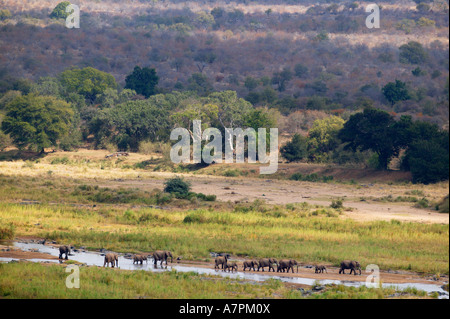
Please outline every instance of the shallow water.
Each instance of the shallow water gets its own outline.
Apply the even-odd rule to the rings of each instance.
[[[164,263],[162,268],[159,263],[156,268],[153,264],[153,260],[149,259],[148,263],[144,262],[142,265],[136,264],[130,259],[119,256],[118,264],[120,269],[131,270],[143,270],[157,272],[175,270],[181,272],[194,272],[199,274],[212,275],[217,275],[237,279],[242,279],[260,282],[270,279],[277,279],[284,282],[309,285],[311,286],[318,281],[321,285],[332,284],[341,284],[347,286],[358,287],[365,284],[365,282],[353,281],[327,280],[318,280],[309,278],[295,277],[289,277],[273,275],[249,273],[240,271],[233,273],[218,271],[212,269],[193,266],[182,266],[174,264],[166,266]],[[438,285],[434,284],[412,283],[395,284],[393,283],[382,283],[383,287],[393,286],[400,290],[411,288],[426,291],[427,293],[438,292],[441,299],[449,299],[449,294]],[[82,251],[73,252],[69,259],[91,266],[103,266],[104,262],[104,256],[97,252]],[[36,250],[42,253],[47,253],[53,256],[59,257],[59,248],[35,243],[14,242],[13,246],[24,251],[31,251]],[[29,259],[30,261],[39,262],[50,262],[59,263],[59,260],[43,259]],[[15,258],[0,258],[0,262],[9,262]]]

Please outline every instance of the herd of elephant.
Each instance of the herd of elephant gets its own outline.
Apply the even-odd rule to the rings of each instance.
[[[163,262],[167,262],[169,257],[173,263],[173,254],[169,251],[162,250],[158,250],[150,254],[138,254],[133,256],[133,264],[143,263],[143,261],[147,261],[149,256],[153,256],[152,257],[156,266],[159,260],[162,267]],[[118,260],[119,254],[112,252],[104,254],[104,262],[103,267],[107,266],[111,266],[113,268],[118,266]],[[66,245],[59,246],[59,259],[63,259],[63,255],[65,254],[65,259],[67,260],[70,253],[70,247]]]
[[[265,267],[268,267],[268,271],[272,271],[275,272],[275,264],[277,267],[277,272],[287,272],[292,271],[293,274],[295,265],[298,273],[298,267],[299,265],[297,261],[292,259],[283,259],[278,261],[274,258],[262,258],[258,260],[252,260],[244,261],[242,266],[244,272],[248,269],[255,271],[260,271],[261,268],[264,273]],[[237,271],[238,267],[236,261],[228,261],[229,254],[221,256],[216,257],[214,266],[215,270],[219,270],[221,266],[222,271],[226,271],[230,272]],[[350,269],[350,274],[354,273],[355,276],[358,269],[361,276],[361,267],[359,261],[345,260],[341,262],[340,267],[339,274],[345,274],[345,269]],[[320,273],[327,272],[328,274],[326,267],[323,265],[315,265],[315,273]]]
[[[295,265],[298,273],[298,261],[291,259],[286,259],[278,260],[274,258],[262,258],[258,260],[248,260],[243,262],[243,269],[244,273],[247,269],[255,271],[262,269],[263,273],[266,266],[271,271],[275,272],[275,264],[277,267],[277,272],[287,272],[292,271],[293,274]],[[155,266],[159,260],[162,267],[164,261],[167,266],[167,260],[170,258],[173,263],[173,256],[170,251],[162,250],[158,250],[150,254],[137,254],[133,256],[133,264],[143,264],[143,261],[148,262],[148,257],[152,256]],[[214,268],[217,272],[221,266],[222,271],[226,271],[230,272],[238,271],[238,266],[236,261],[229,261],[230,254],[225,254],[215,258],[215,264]],[[339,274],[345,274],[345,269],[350,269],[350,274],[354,273],[356,275],[358,269],[361,276],[361,266],[358,261],[350,260],[345,260],[341,262],[340,267]],[[106,253],[104,257],[104,263],[103,267],[111,265],[112,268],[118,265],[118,253]],[[64,253],[67,260],[70,253],[69,246],[64,245],[59,247],[59,258],[62,259]],[[325,265],[315,265],[315,273],[320,273],[327,272]]]

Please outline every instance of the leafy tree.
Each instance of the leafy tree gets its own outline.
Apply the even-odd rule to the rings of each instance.
[[[345,148],[351,148],[354,152],[358,149],[363,150],[371,150],[378,154],[379,167],[382,169],[387,169],[390,159],[394,156],[398,155],[402,144],[398,140],[395,129],[396,122],[392,116],[385,111],[368,108],[361,112],[357,113],[351,116],[344,126],[339,132],[338,136],[344,143],[348,143]]]
[[[68,1],[62,1],[64,2],[60,2],[53,10],[50,15],[50,18],[55,19],[66,19],[69,15],[69,13],[66,13],[66,9],[70,4],[70,2]]]
[[[125,88],[133,90],[147,98],[152,95],[156,94],[156,87],[160,78],[156,74],[155,69],[151,69],[147,67],[141,68],[139,66],[135,66],[133,72],[126,77],[125,81],[126,83]]]
[[[405,116],[397,123],[397,135],[406,151],[402,161],[402,168],[411,171],[413,178],[413,182],[426,184],[448,179],[449,175],[449,132],[440,130],[436,124],[420,121],[413,122],[410,116]]]
[[[320,152],[328,152],[336,148],[339,144],[338,133],[343,127],[345,122],[342,118],[335,116],[332,116],[314,121],[313,125],[309,131],[309,144],[310,148],[314,149]]]
[[[385,85],[382,89],[383,94],[388,101],[393,105],[397,102],[407,100],[411,98],[410,94],[406,86],[406,83],[399,80],[395,80],[395,82],[390,82]]]
[[[28,146],[32,147],[41,152],[44,152],[44,148],[48,147],[57,146],[59,140],[65,136],[69,131],[73,111],[68,103],[54,97],[46,96],[37,96],[32,93],[27,95],[18,97],[9,103],[6,108],[7,113],[2,122],[2,130],[11,137],[15,145],[21,148]]]
[[[171,107],[161,107],[158,102],[152,99],[129,101],[125,103],[119,104],[112,108],[107,108],[99,111],[97,115],[90,121],[89,126],[90,132],[94,134],[97,145],[104,146],[106,142],[114,143],[120,150],[137,150],[140,142],[144,140],[157,141],[164,141],[169,139],[172,124],[169,117],[171,111]]]
[[[307,138],[299,134],[295,134],[292,139],[292,140],[285,144],[280,150],[281,155],[290,162],[302,160],[308,156],[308,152],[307,148],[308,142]]]
[[[80,94],[90,101],[93,102],[98,94],[102,94],[107,88],[117,88],[117,84],[113,76],[107,73],[91,67],[87,67],[82,69],[70,69],[63,72],[59,75],[59,80],[66,93],[75,93]]]
[[[400,62],[405,63],[416,64],[420,64],[425,62],[426,61],[428,56],[426,51],[423,47],[419,42],[411,41],[399,47],[400,52],[399,57]]]
[[[448,133],[446,135],[439,139],[415,141],[410,146],[406,153],[405,158],[407,162],[413,178],[413,183],[422,183],[426,184],[433,183],[449,179],[449,138]]]

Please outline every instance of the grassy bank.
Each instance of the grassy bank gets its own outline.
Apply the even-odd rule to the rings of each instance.
[[[318,208],[305,204],[294,209],[279,207],[266,210],[262,209],[248,211],[239,209],[218,211],[214,209],[186,210],[164,210],[151,208],[111,207],[84,208],[53,205],[23,205],[3,203],[0,207],[1,225],[12,225],[16,236],[37,236],[92,249],[104,248],[122,252],[148,252],[158,249],[168,249],[185,259],[204,260],[210,258],[209,252],[228,252],[236,256],[249,257],[260,257],[293,258],[305,263],[324,262],[336,265],[343,259],[358,259],[364,266],[368,264],[376,264],[382,269],[402,269],[436,274],[448,273],[448,225],[375,221],[371,222],[358,222],[347,219],[341,219],[327,212],[329,208]]]
[[[388,298],[397,292],[392,288],[370,289],[363,286],[358,288],[337,285],[327,286],[319,292],[307,291],[285,285],[278,280],[268,280],[262,283],[255,283],[234,279],[201,275],[192,272],[180,273],[174,271],[158,273],[154,273],[146,271],[131,271],[94,267],[81,267],[79,271],[80,288],[66,288],[66,280],[70,273],[65,273],[65,267],[60,265],[45,265],[34,263],[22,263],[4,264],[0,263],[0,298],[29,299],[61,299],[65,298],[98,299],[163,298],[177,299],[226,298],[253,298],[309,298],[313,299],[322,298],[356,299],[365,298]],[[421,298],[428,297],[426,293],[415,290],[399,293],[398,296],[408,298]]]

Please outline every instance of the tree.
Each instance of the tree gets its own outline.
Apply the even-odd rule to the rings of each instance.
[[[420,64],[424,63],[427,59],[428,56],[427,53],[423,47],[419,42],[411,41],[399,47],[400,52],[399,57],[400,63]]]
[[[0,11],[0,21],[1,21],[11,18],[11,12],[7,9],[3,9],[1,10]]]
[[[284,91],[286,87],[286,83],[292,79],[292,73],[288,68],[284,68],[281,72],[275,72],[273,75],[272,80],[272,84],[276,84],[277,86],[278,91],[282,92],[283,91]]]
[[[433,183],[449,179],[449,140],[448,132],[446,137],[440,139],[416,141],[412,143],[406,153],[405,158],[407,162],[413,178],[413,183],[422,183],[426,184]]]
[[[382,89],[383,94],[388,101],[393,105],[397,102],[407,100],[411,98],[410,94],[406,86],[406,83],[399,80],[395,80],[395,82],[390,82],[385,85]]]
[[[88,101],[93,102],[98,94],[102,94],[107,88],[117,88],[117,84],[113,76],[107,73],[91,67],[87,67],[82,69],[70,69],[63,72],[59,75],[59,80],[66,93],[75,93],[83,95]]]
[[[68,1],[62,1],[64,2],[60,2],[53,10],[50,15],[50,18],[55,19],[66,19],[69,15],[69,13],[66,13],[66,9],[70,4],[70,2]]]
[[[152,95],[156,94],[156,87],[158,83],[159,79],[154,68],[151,69],[147,67],[141,68],[139,66],[135,66],[133,72],[126,77],[125,81],[126,83],[125,88],[133,90],[147,98]]]
[[[351,116],[342,129],[339,131],[338,136],[342,142],[347,143],[346,148],[351,148],[354,152],[358,149],[363,150],[371,150],[378,154],[379,169],[387,169],[389,163],[391,158],[398,155],[401,147],[401,144],[396,133],[396,123],[394,119],[391,115],[384,111],[371,108],[367,108],[362,112],[357,113]]]
[[[307,138],[299,134],[295,134],[290,142],[286,143],[280,150],[281,155],[290,162],[302,160],[308,156],[308,152],[307,147],[308,142]]]
[[[258,86],[259,82],[258,80],[250,76],[248,76],[245,78],[244,85],[249,91],[255,90],[254,89]]]
[[[313,125],[309,131],[309,146],[314,149],[318,151],[323,153],[328,152],[336,148],[339,144],[338,133],[343,127],[345,122],[342,118],[335,116],[331,116],[323,119],[319,119],[314,121]]]
[[[64,137],[69,131],[73,111],[68,103],[54,97],[46,96],[37,96],[32,93],[27,95],[18,97],[9,103],[6,108],[7,113],[2,123],[2,130],[12,138],[14,144],[21,148],[28,146],[35,148],[37,151],[44,152],[44,148],[48,147],[57,146],[60,139]]]
[[[299,78],[301,78],[305,77],[308,73],[308,68],[304,65],[300,63],[298,64],[296,64],[294,68],[295,75]]]
[[[172,124],[170,120],[169,115],[171,108],[167,106],[163,107],[151,97],[151,99],[131,101],[119,104],[112,108],[107,108],[100,110],[96,116],[90,121],[89,126],[90,132],[94,134],[97,145],[104,146],[107,142],[116,144],[120,150],[137,150],[140,142],[144,140],[157,141],[164,141],[169,139]]]

